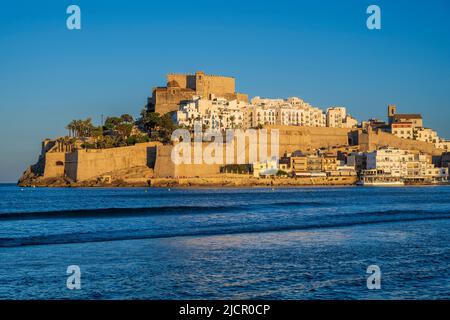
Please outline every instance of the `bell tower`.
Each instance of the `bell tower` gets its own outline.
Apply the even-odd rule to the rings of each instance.
[[[396,113],[396,106],[394,105],[388,105],[388,116],[389,124],[391,124],[392,123],[393,117]]]

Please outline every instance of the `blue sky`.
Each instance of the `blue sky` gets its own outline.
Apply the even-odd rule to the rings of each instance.
[[[399,112],[423,113],[426,126],[436,129],[441,136],[450,138],[450,18],[450,3],[446,1],[363,1],[359,0],[325,1],[175,1],[62,1],[35,1],[5,0],[0,11],[0,182],[16,181],[26,167],[37,160],[41,139],[65,134],[65,126],[71,119],[91,117],[98,124],[102,115],[139,114],[154,86],[165,84],[165,74],[169,72],[194,72],[201,69],[207,73],[235,76],[238,91],[267,97],[299,96],[315,106],[325,108],[331,105],[343,105],[359,120],[374,117],[385,119],[387,104],[396,103]],[[66,27],[66,8],[71,4],[80,5],[82,16],[82,30],[70,32]],[[380,5],[382,13],[382,29],[373,31],[366,29],[366,8],[371,4]]]

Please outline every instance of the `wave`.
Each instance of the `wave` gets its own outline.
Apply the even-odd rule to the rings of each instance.
[[[205,213],[218,213],[240,211],[253,210],[259,207],[269,207],[267,208],[294,206],[301,207],[315,207],[328,205],[324,203],[312,201],[292,201],[290,202],[278,202],[254,204],[219,206],[204,206],[194,205],[172,206],[135,207],[122,207],[102,208],[84,209],[74,210],[46,211],[20,212],[4,213],[0,214],[0,221],[5,220],[22,220],[43,219],[84,218],[98,218],[102,217],[106,218],[117,217],[136,216],[159,215],[179,215]]]
[[[372,219],[361,221],[346,221],[323,223],[314,223],[303,225],[265,226],[247,226],[231,229],[223,228],[219,228],[207,230],[173,232],[173,229],[166,232],[153,233],[155,231],[145,230],[127,230],[104,232],[77,233],[23,237],[9,238],[0,238],[0,247],[13,247],[43,245],[71,244],[78,243],[104,242],[147,239],[186,237],[221,236],[244,234],[267,233],[323,229],[348,227],[389,223],[407,222],[437,220],[445,220],[450,219],[449,213],[441,214],[432,213],[434,214],[400,217],[396,214],[390,218],[380,219]]]

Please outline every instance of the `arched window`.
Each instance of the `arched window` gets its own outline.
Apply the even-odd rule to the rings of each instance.
[[[64,165],[63,161],[56,161],[56,166],[64,166]]]

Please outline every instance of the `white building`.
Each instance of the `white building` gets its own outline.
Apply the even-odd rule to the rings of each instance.
[[[441,149],[446,150],[450,150],[450,141],[444,139],[439,137],[436,131],[429,128],[418,127],[414,127],[413,122],[396,122],[391,124],[391,133],[396,136],[401,138],[421,141],[434,144],[435,147]]]
[[[276,175],[278,171],[278,159],[274,158],[270,158],[272,159],[267,159],[266,161],[254,162],[253,165],[253,175],[256,177],[272,175]]]
[[[344,128],[356,127],[357,123],[356,119],[347,114],[345,108],[329,108],[327,115],[320,109],[312,106],[303,100],[297,97],[291,97],[287,99],[272,99],[256,97],[252,99],[250,104],[245,102],[238,102],[237,100],[229,101],[223,98],[212,97],[211,99],[206,99],[196,96],[191,100],[181,105],[176,115],[176,121],[178,125],[190,128],[194,127],[194,122],[201,122],[203,127],[208,129],[221,130],[229,128],[254,128],[266,125],[303,126],[314,127],[325,127],[328,121],[330,126]]]
[[[325,115],[321,109],[314,107],[297,97],[291,97],[287,99],[271,99],[256,97],[251,100],[252,106],[254,109],[252,126],[256,127],[259,125],[271,125],[302,126],[322,127],[325,126]]]
[[[176,121],[178,125],[193,128],[195,122],[200,121],[203,127],[219,131],[228,128],[240,128],[244,127],[244,109],[246,108],[247,104],[243,102],[239,102],[235,100],[231,101],[222,98],[204,99],[195,96],[193,100],[182,105],[176,115]]]
[[[408,139],[414,139],[414,129],[412,122],[395,122],[397,123],[392,123],[391,128],[391,133],[396,136],[401,138]]]
[[[358,123],[356,119],[347,114],[346,109],[345,107],[331,107],[327,109],[326,116],[326,126],[328,127],[345,128],[351,128],[356,127]]]
[[[441,139],[441,137],[437,143],[435,143],[436,148],[438,148],[448,151],[450,151],[450,140]]]
[[[276,123],[276,111],[275,107],[263,106],[257,106],[251,105],[250,107],[252,111],[251,126],[252,127],[256,127],[266,125],[275,125]]]
[[[435,143],[439,142],[439,138],[436,131],[433,130],[429,128],[418,128],[414,134],[416,139],[417,140],[431,143]]]
[[[394,177],[397,177],[407,179],[437,179],[442,178],[442,170],[439,168],[435,168],[431,161],[431,157],[427,155],[413,152],[408,150],[403,150],[395,148],[388,147],[366,153],[366,169],[371,170],[371,169],[382,170],[384,174]]]

